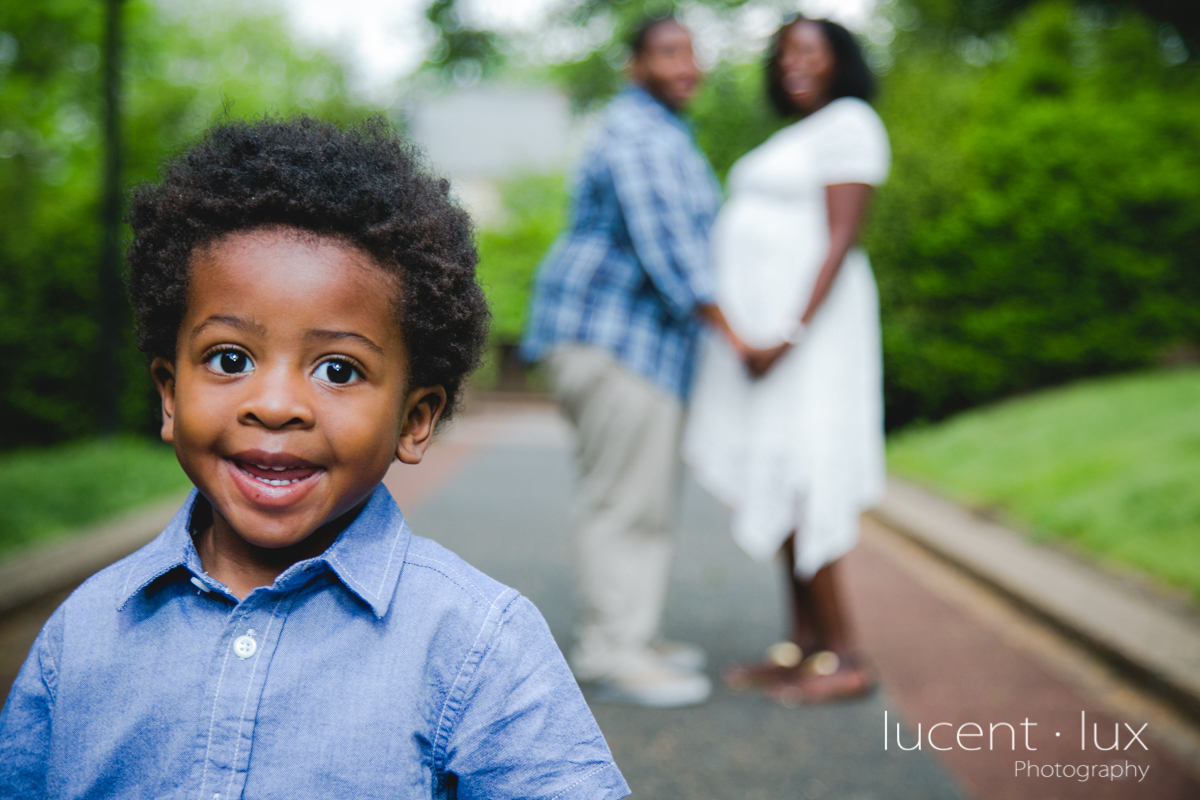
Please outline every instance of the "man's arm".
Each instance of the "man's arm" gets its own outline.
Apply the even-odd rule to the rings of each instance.
[[[731,327],[719,306],[714,303],[697,304],[697,315],[727,340],[740,360],[746,360],[753,350]]]
[[[689,212],[685,196],[686,188],[681,177],[685,167],[678,163],[678,155],[644,143],[629,143],[614,148],[608,157],[617,198],[636,253],[642,265],[674,316],[685,319],[695,313],[727,339],[741,357],[748,348],[732,329],[714,300],[715,288],[711,269],[707,231],[699,230]]]
[[[620,142],[609,150],[607,157],[618,202],[638,259],[674,316],[684,318],[691,316],[697,303],[712,302],[714,287],[708,264],[706,232],[698,229],[689,214],[684,195],[686,188],[677,156],[668,152],[666,146],[644,141]]]

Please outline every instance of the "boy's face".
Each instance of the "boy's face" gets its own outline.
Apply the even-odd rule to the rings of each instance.
[[[394,307],[397,282],[361,250],[335,240],[280,227],[229,235],[193,256],[186,313],[178,333],[175,363],[157,358],[152,368],[163,399],[163,439],[173,443],[183,469],[214,508],[214,529],[227,528],[254,548],[284,548],[303,543],[313,532],[364,502],[381,480],[395,457],[409,463],[419,462],[446,399],[441,387],[407,390],[407,354]]]

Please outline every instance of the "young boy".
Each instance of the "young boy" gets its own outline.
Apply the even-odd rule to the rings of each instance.
[[[543,620],[533,605],[432,542],[412,535],[381,480],[393,460],[418,464],[440,418],[447,418],[484,341],[488,310],[474,278],[475,256],[468,217],[447,199],[448,186],[421,173],[414,156],[378,118],[349,131],[307,118],[222,123],[167,166],[161,182],[136,190],[132,205],[131,290],[140,339],[162,399],[163,433],[196,488],[172,522],[152,543],[86,581],[52,616],[37,639],[0,716],[0,797],[239,798],[620,798],[627,787]]]

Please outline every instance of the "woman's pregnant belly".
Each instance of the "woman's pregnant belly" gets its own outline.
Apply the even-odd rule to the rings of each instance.
[[[776,343],[791,330],[807,302],[821,265],[828,251],[828,231],[823,204],[783,203],[734,198],[722,210],[713,229],[712,244],[717,280],[718,301],[731,324],[749,343],[764,346]]]

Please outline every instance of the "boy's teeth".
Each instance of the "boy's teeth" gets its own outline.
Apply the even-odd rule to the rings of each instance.
[[[242,470],[245,474],[262,483],[277,487],[298,483],[310,476],[308,475],[292,479],[273,479],[254,474],[247,470],[251,467],[264,471],[281,472],[291,469],[298,469],[297,467],[281,466],[275,466],[246,463],[247,469]]]
[[[266,479],[256,476],[252,476],[256,480],[274,486],[281,486],[299,482],[299,479],[287,480],[282,480]]]

